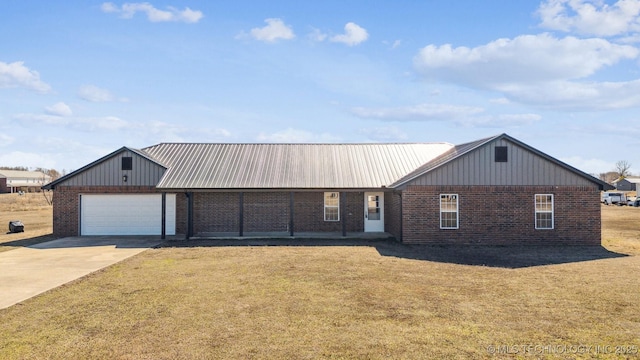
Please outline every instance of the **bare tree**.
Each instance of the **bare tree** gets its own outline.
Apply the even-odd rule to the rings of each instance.
[[[631,168],[631,164],[627,161],[625,160],[621,160],[615,163],[615,170],[618,174],[620,178],[624,178],[630,175],[629,170]]]
[[[619,178],[619,176],[617,172],[613,171],[611,171],[604,173],[600,173],[598,177],[599,179],[608,183],[612,183],[614,181]]]

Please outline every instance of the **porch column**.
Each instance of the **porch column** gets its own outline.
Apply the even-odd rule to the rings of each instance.
[[[346,208],[347,203],[346,200],[346,194],[344,191],[340,192],[340,215],[342,226],[342,236],[346,238],[347,232],[347,222],[346,213],[347,215]]]
[[[244,213],[243,204],[244,198],[244,194],[243,192],[239,192],[239,236],[242,237],[243,235],[243,231]]]
[[[289,229],[289,234],[292,238],[294,235],[294,192],[290,192],[290,210]]]
[[[162,191],[162,202],[161,207],[162,205],[161,214],[161,238],[163,241],[166,237],[166,193]]]
[[[187,240],[191,237],[193,236],[193,192],[187,192],[185,194],[187,198],[187,227],[186,238]]]

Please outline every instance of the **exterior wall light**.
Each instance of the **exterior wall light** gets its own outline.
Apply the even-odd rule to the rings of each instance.
[[[128,177],[125,173],[122,178],[123,182],[127,182],[128,178]]]

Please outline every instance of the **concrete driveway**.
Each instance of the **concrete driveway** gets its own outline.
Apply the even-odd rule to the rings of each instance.
[[[71,281],[140,253],[163,242],[160,238],[122,237],[70,237],[37,244],[0,253],[0,310]]]

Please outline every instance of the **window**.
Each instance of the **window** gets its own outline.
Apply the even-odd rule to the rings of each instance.
[[[496,146],[495,149],[495,162],[507,162],[508,160],[508,148],[505,146]]]
[[[553,194],[535,194],[535,229],[554,229],[554,217]]]
[[[440,229],[458,229],[458,194],[440,194]]]
[[[324,192],[324,221],[339,221],[339,192]]]
[[[121,170],[132,170],[132,157],[122,157],[121,168]]]

